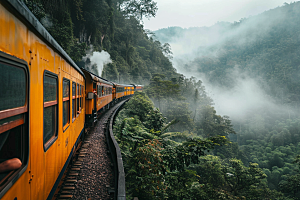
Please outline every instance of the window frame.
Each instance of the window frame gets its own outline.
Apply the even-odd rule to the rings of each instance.
[[[71,81],[69,79],[65,78],[63,78],[62,85],[62,112],[63,110],[62,115],[63,115],[62,118],[63,120],[64,112],[64,103],[65,101],[69,101],[68,112],[68,120],[66,124],[64,126],[64,123],[62,119],[63,132],[65,132],[70,125],[71,119],[71,114],[70,116],[71,110],[71,97],[70,99],[71,93]],[[68,97],[64,97],[64,82],[67,81],[69,82],[69,95]]]
[[[79,116],[80,112],[80,84],[78,83],[76,83],[76,87],[77,85],[76,90],[76,118]]]
[[[56,118],[53,119],[56,120],[56,124],[54,133],[52,137],[47,141],[45,143],[43,140],[44,152],[45,152],[48,150],[57,139],[58,137],[58,130],[59,116],[58,112],[59,104],[59,82],[58,75],[50,71],[46,70],[44,70],[43,81],[43,139],[44,141],[45,133],[44,126],[45,120],[44,122],[45,108],[47,108],[56,105]],[[45,76],[48,76],[56,79],[56,101],[53,101],[45,102],[45,89],[44,91],[45,83]]]
[[[75,121],[77,113],[76,115],[76,107],[77,109],[76,104],[76,85],[77,85],[75,81],[72,81],[72,123]],[[73,85],[75,85],[75,93],[73,90]]]
[[[27,62],[15,57],[4,53],[0,51],[0,63],[2,63],[9,66],[16,67],[23,69],[24,71],[26,81],[25,92],[25,105],[21,107],[10,109],[0,111],[0,120],[19,115],[23,115],[21,121],[19,121],[20,119],[15,120],[11,122],[6,123],[0,126],[2,130],[1,130],[0,134],[13,129],[19,126],[22,126],[21,129],[22,130],[21,135],[21,156],[22,166],[18,169],[11,172],[0,181],[0,182],[4,182],[0,188],[0,200],[6,192],[13,186],[16,181],[26,170],[28,166],[29,155],[30,151],[29,146],[29,135],[30,137],[29,128],[29,105],[30,83],[30,77],[29,68]]]
[[[84,97],[83,99],[84,93],[84,87],[82,84],[81,89],[81,111],[83,111],[83,109],[84,101],[83,103],[84,99],[83,101]]]

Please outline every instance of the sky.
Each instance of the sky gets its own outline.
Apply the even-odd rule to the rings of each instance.
[[[155,18],[144,19],[144,28],[153,31],[160,29],[174,26],[178,26],[183,28],[196,27],[211,26],[219,21],[223,21],[230,22],[238,21],[242,18],[256,15],[268,10],[281,6],[286,2],[290,4],[290,1],[282,0],[153,0],[157,2],[158,10]]]

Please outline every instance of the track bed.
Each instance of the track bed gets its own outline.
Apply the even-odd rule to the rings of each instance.
[[[101,118],[92,129],[88,132],[84,141],[80,149],[76,154],[76,159],[73,160],[73,164],[69,166],[68,170],[63,178],[63,181],[58,188],[59,192],[54,199],[69,199],[84,200],[88,199],[93,200],[108,200],[113,199],[114,195],[114,176],[113,172],[111,159],[107,152],[108,152],[107,148],[105,132],[104,133],[105,124],[110,116],[118,106],[125,102],[121,101],[104,114]]]

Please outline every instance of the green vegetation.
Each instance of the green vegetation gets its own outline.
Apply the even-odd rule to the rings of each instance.
[[[295,2],[266,12],[260,15],[232,23],[219,23],[212,27],[184,29],[174,27],[158,31],[156,35],[165,45],[154,39],[153,33],[144,30],[140,22],[143,17],[155,17],[157,9],[156,2],[148,0],[22,0],[64,49],[79,66],[83,67],[91,61],[82,62],[82,58],[89,51],[106,51],[111,55],[112,63],[106,65],[101,73],[103,77],[115,82],[145,84],[145,93],[137,93],[119,114],[115,127],[115,133],[122,150],[126,175],[127,197],[131,199],[136,196],[142,199],[300,199],[299,186],[299,158],[295,159],[300,153],[300,120],[299,111],[300,75],[299,70],[300,56],[300,2]],[[273,101],[274,105],[270,107],[266,106],[244,113],[245,117],[237,121],[231,121],[228,116],[217,115],[212,99],[208,96],[201,81],[193,77],[187,78],[177,73],[171,64],[172,53],[168,42],[189,30],[204,33],[218,31],[227,37],[218,42],[197,49],[198,54],[192,61],[182,64],[182,68],[190,72],[205,74],[208,82],[225,90],[233,88],[239,79],[243,80],[246,76],[256,80],[258,84]]]
[[[299,90],[300,81],[299,72],[300,54],[299,50],[300,42],[300,28],[294,24],[300,24],[300,2],[294,2],[263,13],[257,16],[247,18],[234,23],[219,23],[212,27],[208,27],[184,29],[177,27],[172,27],[155,32],[160,41],[171,42],[173,37],[178,41],[185,40],[179,36],[196,32],[205,36],[205,33],[221,33],[219,42],[211,44],[203,45],[198,49],[196,58],[189,62],[185,63],[184,67],[188,72],[203,73],[210,84],[220,88],[224,91],[237,87],[243,80],[248,79],[254,80],[264,94],[263,102],[269,98],[268,102],[261,103],[246,113],[241,113],[244,117],[232,121],[236,135],[229,135],[230,139],[238,144],[224,147],[217,147],[213,153],[223,159],[236,157],[242,160],[245,164],[249,162],[257,163],[267,176],[268,187],[284,193],[288,197],[299,199],[297,182],[299,175],[298,166],[294,163],[296,156],[300,154],[299,144],[300,140]],[[254,92],[247,98],[257,98],[259,92]],[[223,39],[221,34],[226,35]]]
[[[144,93],[137,93],[125,106],[123,110],[119,113],[114,126],[114,133],[122,151],[126,177],[127,196],[128,200],[137,197],[141,199],[237,199],[284,199],[282,194],[278,192],[270,190],[267,186],[266,174],[260,169],[256,163],[249,163],[245,166],[241,160],[233,158],[223,160],[216,156],[210,151],[216,147],[231,145],[227,138],[229,132],[226,130],[232,130],[229,122],[222,125],[226,127],[218,130],[214,136],[205,137],[205,129],[201,135],[190,132],[163,132],[171,129],[172,125],[164,123],[165,119],[159,111]],[[220,122],[216,121],[214,117],[205,121],[211,126],[220,127]],[[148,123],[152,121],[156,123]]]

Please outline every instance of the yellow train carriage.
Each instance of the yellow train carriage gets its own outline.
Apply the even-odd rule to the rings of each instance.
[[[113,97],[113,84],[110,82],[84,69],[82,69],[86,77],[86,94],[87,98],[86,105],[86,122],[88,126],[93,126],[93,125],[97,120],[97,116],[101,114],[105,109],[109,109],[110,104],[112,103]]]
[[[126,96],[130,96],[134,94],[134,86],[133,85],[129,85],[126,87],[127,93],[126,91]]]
[[[130,89],[132,86],[133,85],[117,84],[115,82],[114,86],[115,90],[114,98],[115,100],[119,100],[124,98],[130,96]]]
[[[99,115],[101,111],[107,109],[109,109],[110,103],[111,103],[113,99],[112,92],[113,84],[110,82],[100,79],[99,83],[98,81],[97,84],[97,111]]]
[[[28,200],[51,199],[59,182],[63,172],[69,161],[80,136],[84,129],[85,115],[84,103],[85,99],[85,78],[83,73],[74,63],[30,12],[18,0],[0,0],[0,85],[0,163],[17,160],[21,162],[20,167],[0,173],[0,199],[5,200]]]

